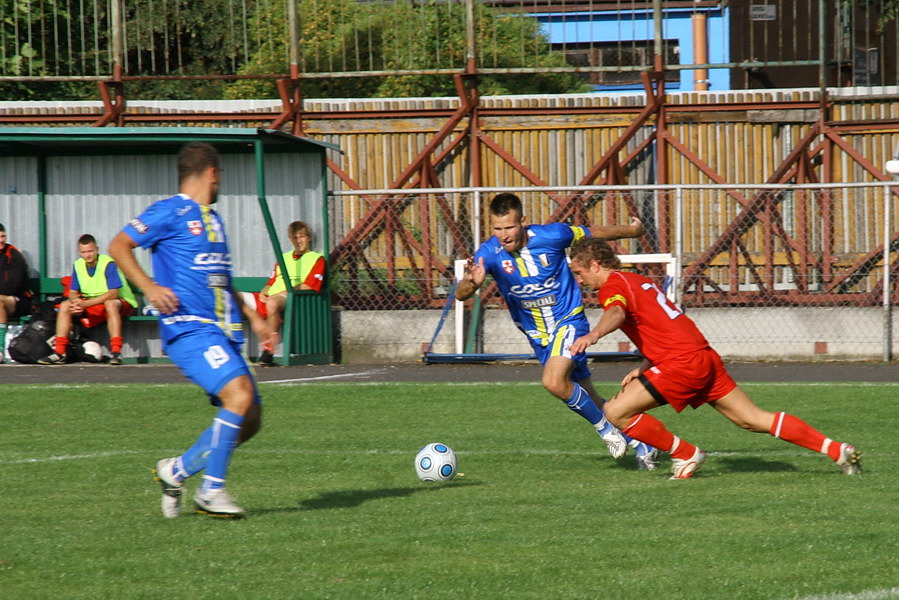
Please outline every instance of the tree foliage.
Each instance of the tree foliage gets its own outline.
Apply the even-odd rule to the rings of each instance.
[[[302,73],[453,69],[460,72],[466,64],[465,22],[461,3],[413,2],[405,0],[389,3],[360,3],[349,0],[300,0],[299,6],[301,47],[298,65]],[[500,16],[479,2],[476,14],[479,52],[478,63],[499,68],[567,65],[563,55],[553,51],[534,18],[523,16]],[[453,79],[444,73],[342,78],[335,77],[303,79],[303,94],[308,97],[399,97],[455,95]],[[258,38],[268,40],[242,69],[241,74],[289,73],[287,36],[275,34],[287,20],[283,5],[278,4],[258,13],[252,25]],[[482,75],[478,89],[485,94],[526,93],[550,93],[588,91],[591,87],[571,73],[530,73],[526,75]],[[226,94],[232,98],[268,97],[275,94],[274,83],[256,80],[242,80],[230,86]]]

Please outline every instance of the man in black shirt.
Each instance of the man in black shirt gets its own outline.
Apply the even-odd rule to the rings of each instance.
[[[24,257],[18,249],[7,242],[7,237],[5,227],[0,223],[0,363],[4,362],[4,353],[8,319],[12,317],[29,314],[31,307],[31,298],[32,294],[28,288],[28,268]]]

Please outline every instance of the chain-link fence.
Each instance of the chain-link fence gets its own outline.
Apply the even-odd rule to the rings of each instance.
[[[486,206],[497,191],[514,191],[521,197],[528,223],[565,222],[576,224],[622,224],[637,216],[646,224],[647,234],[639,239],[618,241],[617,249],[624,254],[670,253],[674,261],[676,298],[700,326],[714,346],[726,356],[749,358],[883,358],[896,354],[894,306],[899,300],[899,186],[886,183],[801,186],[663,186],[439,190],[377,190],[333,193],[331,200],[331,240],[345,240],[332,251],[332,287],[341,315],[341,336],[344,353],[409,358],[420,356],[422,344],[432,343],[435,352],[455,352],[460,343],[470,348],[475,334],[479,350],[503,354],[529,351],[524,339],[515,329],[494,286],[484,285],[480,294],[484,324],[479,330],[457,321],[459,313],[452,309],[443,314],[454,283],[454,261],[466,258],[491,234]],[[626,349],[626,338],[612,336],[596,350],[616,352]],[[633,268],[652,276],[664,277],[664,266],[634,262]],[[589,293],[584,299],[594,323],[598,307]]]

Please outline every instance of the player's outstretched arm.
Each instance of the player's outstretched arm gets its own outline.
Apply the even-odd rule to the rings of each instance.
[[[625,238],[635,238],[644,234],[645,230],[640,219],[633,217],[629,225],[591,226],[590,231],[592,237],[607,240],[615,240]]]
[[[480,257],[476,263],[473,257],[469,257],[466,262],[464,275],[457,285],[455,293],[456,299],[462,301],[466,300],[472,296],[482,284],[486,277],[486,270],[484,266],[484,257]]]
[[[591,331],[575,340],[569,348],[572,354],[578,354],[586,351],[588,347],[593,345],[598,342],[601,338],[618,329],[625,320],[625,311],[621,306],[615,305],[604,310],[599,322]]]

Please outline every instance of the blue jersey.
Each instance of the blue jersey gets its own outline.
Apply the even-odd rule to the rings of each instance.
[[[237,343],[243,342],[242,321],[240,310],[233,296],[231,257],[224,229],[218,214],[212,208],[197,203],[186,195],[180,194],[151,204],[143,213],[129,222],[122,230],[141,247],[152,249],[153,280],[159,285],[172,289],[179,299],[179,308],[173,314],[160,314],[159,320],[163,343],[168,343],[182,333],[206,326],[216,326]]]
[[[475,254],[476,263],[483,256],[485,269],[494,279],[509,308],[512,319],[521,330],[535,343],[546,345],[552,333],[561,323],[578,315],[583,319],[582,293],[567,264],[566,249],[577,239],[590,235],[589,228],[556,223],[545,225],[531,225],[526,227],[527,243],[516,253],[507,253],[495,236],[484,242]]]

